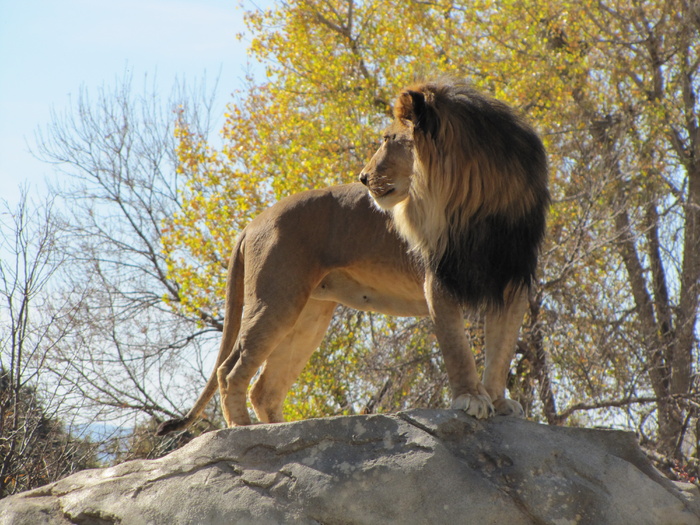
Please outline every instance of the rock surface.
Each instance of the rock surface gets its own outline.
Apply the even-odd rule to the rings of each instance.
[[[210,432],[161,459],[132,461],[114,467],[80,472],[47,486],[0,500],[0,523],[29,525],[184,524],[488,524],[674,524],[700,524],[700,495],[695,487],[675,484],[654,470],[637,446],[635,436],[626,432],[550,427],[508,417],[479,422],[457,411],[414,410],[391,416],[359,416],[311,420],[277,425],[263,425]]]

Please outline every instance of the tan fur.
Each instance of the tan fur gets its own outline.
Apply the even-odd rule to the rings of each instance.
[[[302,193],[280,201],[251,222],[241,235],[233,251],[228,274],[224,330],[216,366],[198,400],[185,417],[168,421],[159,426],[158,435],[186,428],[199,417],[218,388],[227,423],[232,426],[250,424],[250,419],[246,406],[246,390],[254,374],[262,365],[262,372],[251,390],[251,402],[260,422],[281,422],[284,398],[326,331],[335,307],[338,302],[357,309],[402,316],[425,316],[429,313],[423,290],[425,276],[419,264],[408,252],[407,246],[392,229],[388,216],[376,209],[365,188],[358,183]],[[506,368],[493,373],[499,378],[489,389],[491,397],[504,397]]]
[[[427,123],[416,116],[415,108],[406,107],[416,99],[408,91],[397,99],[395,123],[385,132],[385,141],[360,175],[370,191],[357,184],[306,192],[284,199],[261,214],[242,233],[232,255],[228,274],[224,331],[215,369],[193,408],[184,417],[161,424],[158,435],[185,428],[200,415],[218,387],[224,416],[229,426],[251,424],[245,397],[252,377],[263,368],[251,391],[250,401],[260,422],[281,422],[284,397],[324,335],[337,303],[363,310],[403,316],[430,316],[434,323],[453,395],[453,406],[481,419],[494,413],[522,415],[520,404],[505,398],[506,379],[527,302],[527,283],[514,282],[500,290],[499,305],[477,302],[486,312],[486,363],[482,385],[464,328],[463,304],[432,270],[431,259],[451,248],[451,235],[470,227],[481,217],[496,212],[517,223],[535,207],[534,218],[543,218],[543,206],[549,201],[545,180],[529,180],[518,163],[485,147],[470,146],[479,139],[467,121],[442,120],[442,128],[419,128]],[[440,85],[417,86],[431,104],[437,122],[452,114],[453,108],[441,101]],[[536,248],[541,238],[535,235],[531,244]],[[519,151],[528,153],[522,143]],[[501,104],[489,99],[486,104]]]

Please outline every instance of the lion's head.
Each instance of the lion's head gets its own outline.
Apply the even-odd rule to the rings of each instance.
[[[545,149],[536,132],[506,104],[481,94],[464,83],[421,83],[402,92],[394,104],[394,123],[385,131],[382,145],[361,173],[361,178],[379,207],[391,213],[398,231],[448,289],[464,302],[474,305],[502,302],[505,290],[529,285],[534,274],[539,246],[544,235],[546,209],[549,202]]]

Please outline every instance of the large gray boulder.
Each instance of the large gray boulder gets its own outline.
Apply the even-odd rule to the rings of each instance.
[[[44,487],[0,500],[0,523],[33,525],[176,524],[507,524],[636,524],[700,525],[700,495],[694,486],[674,484],[654,469],[639,449],[633,434],[615,431],[551,427],[511,418],[478,421],[458,411],[415,410],[395,415],[343,417],[230,429],[209,433],[161,459],[132,461],[110,468],[83,471]]]

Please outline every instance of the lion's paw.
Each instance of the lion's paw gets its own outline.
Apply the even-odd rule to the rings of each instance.
[[[495,415],[495,410],[493,405],[489,396],[481,394],[480,395],[462,394],[454,399],[450,408],[463,410],[469,415],[477,418],[478,419],[485,419]]]
[[[493,404],[497,415],[511,416],[519,418],[525,418],[524,411],[520,403],[514,400],[505,398],[501,398],[494,401]]]

